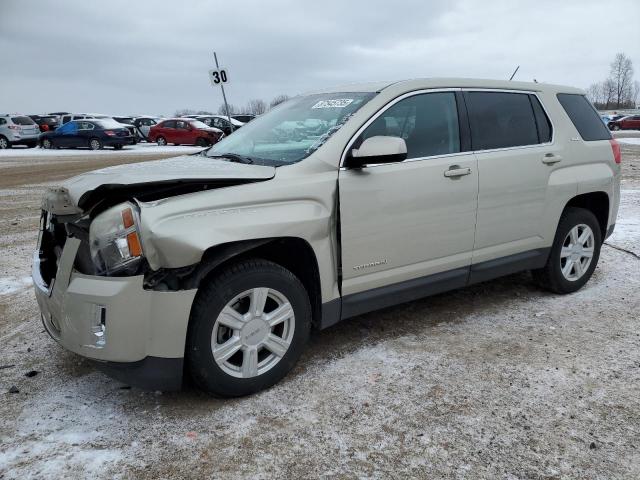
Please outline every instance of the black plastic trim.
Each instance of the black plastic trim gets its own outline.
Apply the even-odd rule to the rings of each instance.
[[[180,390],[182,387],[184,358],[165,358],[149,356],[142,360],[135,362],[109,362],[94,360],[92,361],[98,370],[117,380],[126,384],[146,390],[173,391]]]
[[[319,328],[323,329],[331,326],[342,320],[358,315],[466,286],[472,284],[490,280],[522,271],[541,268],[546,264],[551,247],[532,250],[452,270],[389,285],[358,293],[344,296],[323,304],[323,313]]]
[[[343,297],[341,319],[345,319],[351,317],[390,306],[415,300],[424,297],[440,293],[465,286],[470,268],[466,267],[414,279],[349,295]]]
[[[479,263],[471,266],[468,284],[472,284],[494,279],[503,276],[531,269],[538,269],[544,267],[547,261],[551,248],[542,248],[528,251]]]
[[[607,239],[613,234],[616,224],[614,223],[608,227],[603,241]]]
[[[341,316],[342,302],[341,298],[338,298],[322,304],[322,315],[317,328],[321,330],[329,327],[337,323],[342,319]]]

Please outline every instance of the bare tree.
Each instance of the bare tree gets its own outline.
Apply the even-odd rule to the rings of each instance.
[[[614,84],[615,88],[615,108],[623,108],[629,106],[633,92],[634,83],[633,78],[634,71],[631,59],[627,57],[624,53],[618,53],[611,65],[610,78]]]
[[[272,99],[269,105],[269,108],[273,108],[278,105],[286,101],[290,98],[288,95],[284,94],[279,94],[281,95],[278,95]]]
[[[228,103],[229,110],[229,114],[232,115],[238,113],[238,109],[232,104]],[[218,114],[221,115],[227,115],[227,110],[226,112],[225,104],[221,104],[218,109]]]
[[[264,113],[267,109],[267,105],[265,101],[260,99],[251,99],[247,104],[245,108],[245,113],[256,115],[260,115]]]

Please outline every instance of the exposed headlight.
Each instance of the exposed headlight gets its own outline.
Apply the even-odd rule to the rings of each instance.
[[[130,203],[124,203],[115,206],[98,215],[91,223],[89,236],[91,256],[98,274],[109,274],[125,270],[134,270],[142,258],[143,253],[137,226],[138,220],[138,214],[137,207]]]

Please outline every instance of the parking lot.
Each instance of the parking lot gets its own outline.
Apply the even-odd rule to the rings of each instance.
[[[31,254],[36,242],[40,195],[46,185],[94,168],[198,151],[190,146],[159,149],[142,145],[118,152],[15,150],[2,152],[0,162],[0,348],[0,478],[178,478],[189,477],[232,478],[306,477],[310,472],[328,477],[421,478],[640,478],[640,294],[640,134],[621,133],[623,158],[622,202],[615,233],[606,243],[593,278],[581,291],[564,297],[542,292],[532,284],[529,274],[519,274],[354,318],[312,336],[311,346],[292,374],[271,389],[244,399],[215,400],[191,388],[175,393],[144,392],[119,383],[98,372],[89,363],[59,347],[43,330],[29,277]]]

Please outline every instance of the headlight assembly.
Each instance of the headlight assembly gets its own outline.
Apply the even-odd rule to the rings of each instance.
[[[138,231],[138,214],[137,207],[130,203],[123,203],[110,208],[96,217],[91,223],[89,236],[91,256],[98,274],[110,274],[125,271],[131,272],[136,269],[143,256],[143,252]]]

